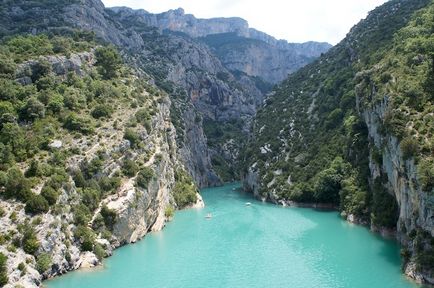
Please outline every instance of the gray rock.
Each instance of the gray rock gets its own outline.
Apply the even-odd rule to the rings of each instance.
[[[63,143],[62,142],[61,140],[53,140],[48,146],[51,148],[55,149],[59,149],[62,148]]]

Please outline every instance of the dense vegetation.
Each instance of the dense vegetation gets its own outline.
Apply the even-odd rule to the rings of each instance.
[[[431,1],[391,1],[377,9],[364,21],[351,30],[346,39],[317,60],[291,76],[274,90],[274,95],[268,98],[264,108],[258,112],[254,128],[254,136],[243,156],[245,162],[244,173],[253,172],[259,173],[259,194],[277,201],[282,200],[329,203],[339,207],[343,215],[353,214],[361,221],[379,227],[396,228],[398,213],[398,204],[387,188],[387,176],[382,173],[369,184],[369,154],[376,165],[381,165],[383,148],[376,146],[370,138],[363,113],[375,110],[386,102],[387,106],[379,131],[385,139],[391,135],[398,139],[404,160],[415,161],[418,168],[418,183],[424,192],[434,195],[434,159],[433,75],[433,53],[434,49],[433,26],[434,5],[428,5],[426,9],[418,10]],[[434,265],[425,259],[420,261],[421,269],[431,269]],[[421,251],[432,255],[428,237]]]

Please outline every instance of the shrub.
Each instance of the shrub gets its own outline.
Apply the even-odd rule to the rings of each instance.
[[[419,145],[416,139],[415,139],[411,137],[407,137],[403,139],[400,144],[401,152],[402,150],[404,160],[407,160],[417,155],[419,151]]]
[[[148,167],[143,167],[139,172],[136,179],[136,185],[142,188],[147,189],[149,182],[153,177],[154,175],[154,173],[152,169]]]
[[[348,213],[349,214],[354,214],[358,216],[363,216],[364,212],[367,207],[367,192],[363,191],[356,185],[357,181],[354,177],[350,177],[342,181],[342,189],[340,192],[340,210]]]
[[[170,205],[166,207],[165,210],[165,217],[168,218],[172,218],[174,215],[175,210],[174,210],[173,206]]]
[[[418,164],[417,175],[418,180],[421,186],[422,190],[428,193],[432,193],[432,192],[434,188],[434,161],[430,159],[421,159],[420,163]]]
[[[96,235],[95,234],[91,229],[85,226],[81,225],[76,228],[76,229],[74,233],[75,238],[77,238],[81,244],[81,247],[83,251],[93,251],[93,249],[95,242]]]
[[[11,146],[7,145],[4,145],[4,144],[0,142],[0,170],[6,170],[10,168],[14,163],[15,161]]]
[[[5,123],[0,131],[0,142],[6,146],[10,146],[12,152],[18,160],[24,160],[26,156],[26,151],[25,149],[26,143],[24,130],[16,123]]]
[[[179,182],[177,183],[176,183],[172,193],[173,193],[174,199],[176,203],[179,208],[183,208],[187,206],[196,202],[197,200],[197,194],[196,196],[197,191],[193,183]]]
[[[91,211],[95,210],[98,206],[100,201],[100,191],[97,190],[92,188],[85,188],[82,192],[82,203],[87,206],[90,210]]]
[[[105,117],[109,117],[113,112],[112,108],[109,106],[104,104],[100,104],[96,106],[95,107],[91,113],[92,117],[96,118],[97,119]]]
[[[332,169],[327,169],[320,172],[317,177],[314,188],[314,196],[316,201],[322,203],[331,203],[335,204],[338,203],[339,197],[339,192],[341,188],[341,184],[342,176]]]
[[[149,132],[151,129],[151,117],[147,109],[141,108],[143,109],[139,109],[135,114],[135,116],[138,122],[142,124],[146,129]]]
[[[67,88],[65,92],[63,94],[63,105],[67,108],[74,111],[78,111],[86,106],[86,100],[82,94],[76,89],[72,88]]]
[[[7,258],[4,254],[0,252],[0,286],[6,285],[8,282],[7,265]]]
[[[73,210],[74,218],[74,223],[77,225],[87,225],[87,224],[91,219],[92,216],[90,211],[88,207],[87,206],[83,204],[78,204],[80,205],[75,206]]]
[[[105,226],[106,226],[108,230],[112,231],[117,217],[116,211],[113,210],[108,208],[105,204],[101,209],[101,212],[100,212],[103,218]]]
[[[306,202],[304,203],[314,202],[314,193],[311,186],[309,184],[305,183],[298,183],[290,187],[289,192],[289,199],[296,202]]]
[[[344,175],[344,171],[348,169],[347,165],[343,161],[341,157],[336,157],[330,165],[330,167],[318,173],[316,176],[314,187],[314,195],[316,202],[324,203],[339,204],[339,193],[341,189],[341,182]]]
[[[35,98],[32,98],[28,99],[24,107],[21,109],[20,114],[20,119],[25,120],[33,121],[38,118],[43,118],[45,115],[45,106],[39,101]]]
[[[48,212],[49,208],[49,204],[45,198],[43,196],[39,195],[33,194],[30,198],[26,203],[25,210],[26,213],[33,214],[45,213]]]
[[[49,269],[51,268],[51,266],[52,260],[50,255],[46,253],[42,253],[37,257],[36,266],[36,270],[41,274],[45,272]]]
[[[134,177],[138,171],[138,169],[139,169],[137,165],[133,160],[127,159],[123,162],[122,169],[123,174],[129,177]]]
[[[140,137],[134,130],[127,128],[124,133],[124,139],[129,140],[132,148],[137,148],[140,142]]]
[[[37,239],[36,234],[34,230],[30,225],[26,225],[24,228],[22,240],[21,241],[23,249],[26,253],[34,255],[38,250],[40,245],[38,240]]]
[[[106,253],[104,248],[98,243],[97,242],[94,246],[93,252],[94,252],[97,257],[100,261],[105,257],[106,257]]]
[[[73,179],[76,186],[82,188],[86,186],[86,179],[85,179],[83,174],[82,171],[77,169],[78,170],[74,170],[72,174],[73,174]]]
[[[7,182],[5,188],[5,192],[7,197],[12,197],[24,202],[30,199],[32,194],[29,180],[24,178],[23,173],[17,168],[10,168],[7,173]]]
[[[69,130],[73,131],[77,131],[80,132],[84,134],[91,134],[94,130],[94,128],[92,122],[89,118],[79,116],[73,113],[70,113],[66,118],[64,123],[64,127]]]
[[[41,78],[48,75],[51,71],[51,64],[47,61],[43,60],[38,62],[33,65],[32,69],[32,73],[31,78],[33,82],[35,82],[39,80]]]
[[[26,263],[23,262],[19,263],[19,264],[17,268],[21,271],[25,271],[26,267],[25,268],[25,264]]]
[[[36,160],[34,158],[30,164],[29,168],[26,170],[25,175],[27,177],[34,177],[39,175],[40,174],[39,167],[39,162]]]
[[[58,194],[56,190],[50,186],[44,186],[42,190],[41,191],[41,196],[43,196],[47,201],[50,206],[55,204],[57,201],[59,195]]]
[[[96,64],[98,68],[99,73],[106,79],[110,79],[116,77],[116,74],[122,63],[121,57],[117,51],[114,47],[110,46],[111,47],[102,47],[98,48],[95,52],[96,60],[97,60]]]
[[[85,179],[89,179],[91,178],[97,174],[100,173],[104,163],[99,157],[97,157],[88,162],[84,165],[82,170],[84,175],[87,178]]]
[[[102,191],[106,193],[110,193],[117,190],[120,186],[121,182],[121,179],[118,177],[111,177],[111,178],[104,176],[99,179],[98,184]]]
[[[46,185],[53,188],[53,189],[57,190],[61,189],[63,185],[67,180],[67,179],[66,175],[57,174],[53,174],[47,182]],[[60,172],[59,170],[58,172]]]
[[[16,65],[12,60],[5,57],[5,55],[1,55],[0,60],[0,77],[9,78],[13,77],[16,67]]]

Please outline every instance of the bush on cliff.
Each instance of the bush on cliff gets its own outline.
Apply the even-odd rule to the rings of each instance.
[[[8,279],[7,268],[6,263],[7,265],[7,258],[4,254],[0,252],[0,286],[2,286],[8,283]]]

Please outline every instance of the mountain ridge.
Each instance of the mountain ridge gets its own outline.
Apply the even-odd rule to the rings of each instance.
[[[222,37],[233,34],[237,36],[237,40],[232,37],[225,38],[226,46],[217,48],[208,42],[203,41],[215,50],[223,64],[233,71],[241,71],[251,76],[258,76],[272,83],[276,83],[284,79],[289,74],[310,62],[316,57],[328,50],[332,45],[325,43],[311,41],[303,43],[290,43],[285,40],[279,40],[265,33],[249,27],[248,22],[241,18],[221,18],[199,19],[190,14],[185,14],[184,9],[171,10],[157,14],[150,13],[142,9],[136,10],[125,7],[111,7],[110,10],[119,15],[123,14],[128,15],[134,14],[134,17],[140,18],[145,25],[156,27],[162,32],[166,30],[174,31],[184,33],[193,38],[202,39],[207,39],[207,37]],[[232,56],[225,53],[229,49],[233,51]],[[249,39],[261,41],[257,45]],[[257,60],[263,57],[263,60]]]

